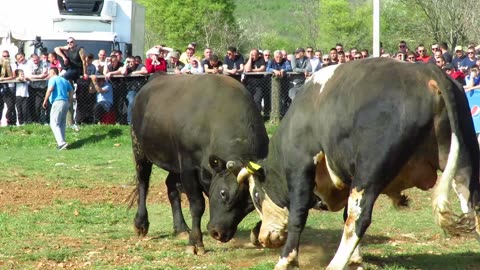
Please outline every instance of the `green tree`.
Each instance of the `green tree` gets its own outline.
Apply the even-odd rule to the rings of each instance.
[[[320,23],[320,36],[317,43],[327,50],[334,46],[338,42],[342,43],[346,48],[355,47],[359,49],[364,48],[370,49],[372,46],[371,42],[372,38],[372,6],[371,1],[359,1],[352,3],[346,0],[320,0],[319,25]]]
[[[426,19],[425,27],[429,30],[430,38],[439,42],[447,42],[452,48],[458,44],[465,45],[471,40],[478,38],[478,25],[477,18],[480,7],[480,2],[477,0],[401,0],[404,5],[421,11]]]
[[[146,46],[150,47],[156,44],[165,44],[170,47],[179,48],[184,48],[189,42],[196,41],[200,48],[207,46],[214,46],[220,41],[225,39],[225,28],[232,29],[236,28],[235,21],[233,15],[235,8],[234,0],[136,0],[146,7]]]

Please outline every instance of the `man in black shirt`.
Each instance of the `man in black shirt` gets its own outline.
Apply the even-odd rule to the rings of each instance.
[[[86,56],[83,47],[79,47],[76,43],[76,40],[72,37],[67,38],[67,45],[57,47],[53,50],[63,59],[64,64],[64,68],[67,72],[62,76],[66,79],[70,81],[75,81],[82,76],[85,81],[88,77],[86,69]]]
[[[249,57],[244,67],[245,73],[245,81],[246,87],[252,95],[256,104],[258,109],[262,112],[262,98],[265,104],[267,100],[266,97],[269,94],[264,86],[268,83],[265,79],[265,74],[253,74],[256,72],[265,72],[266,68],[266,64],[264,58],[260,56],[258,49],[252,49],[250,53]],[[262,114],[267,115],[266,111],[264,109]]]

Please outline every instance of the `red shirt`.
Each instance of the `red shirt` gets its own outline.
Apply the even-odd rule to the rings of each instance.
[[[164,58],[160,58],[158,59],[159,63],[155,65],[153,64],[152,63],[153,60],[151,58],[147,58],[149,59],[146,59],[145,65],[148,72],[150,73],[159,72],[157,71],[166,72],[167,70],[167,64],[165,59]]]
[[[416,60],[419,61],[421,61],[425,63],[428,63],[431,57],[432,56],[422,56],[424,57],[418,56]]]

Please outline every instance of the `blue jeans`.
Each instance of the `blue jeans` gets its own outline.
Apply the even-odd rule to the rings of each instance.
[[[64,78],[69,81],[74,82],[83,75],[82,72],[83,71],[79,68],[70,68],[66,70],[66,71],[63,75]]]
[[[137,92],[138,91],[131,90],[127,92],[127,97],[126,97],[128,102],[127,111],[127,120],[128,124],[131,124],[132,112],[132,110],[134,103]]]
[[[56,141],[58,146],[60,146],[66,143],[65,138],[67,113],[69,109],[69,102],[65,100],[57,100],[52,103],[50,114],[50,126],[54,135]]]

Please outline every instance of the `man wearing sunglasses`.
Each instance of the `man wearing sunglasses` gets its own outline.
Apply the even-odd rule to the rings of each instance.
[[[469,46],[467,50],[467,57],[461,61],[460,66],[460,68],[464,70],[469,69],[474,65],[476,64],[477,58],[475,54],[475,49],[473,46]]]
[[[429,56],[425,46],[423,44],[419,44],[416,51],[418,56],[416,60],[417,61],[422,61],[424,63],[428,63],[431,57],[432,56]]]
[[[70,81],[75,81],[82,76],[85,81],[88,77],[86,69],[86,56],[83,47],[79,47],[76,43],[76,40],[72,37],[68,37],[66,46],[60,46],[55,48],[54,50],[63,60],[64,64],[64,68],[66,71],[63,77]]]

